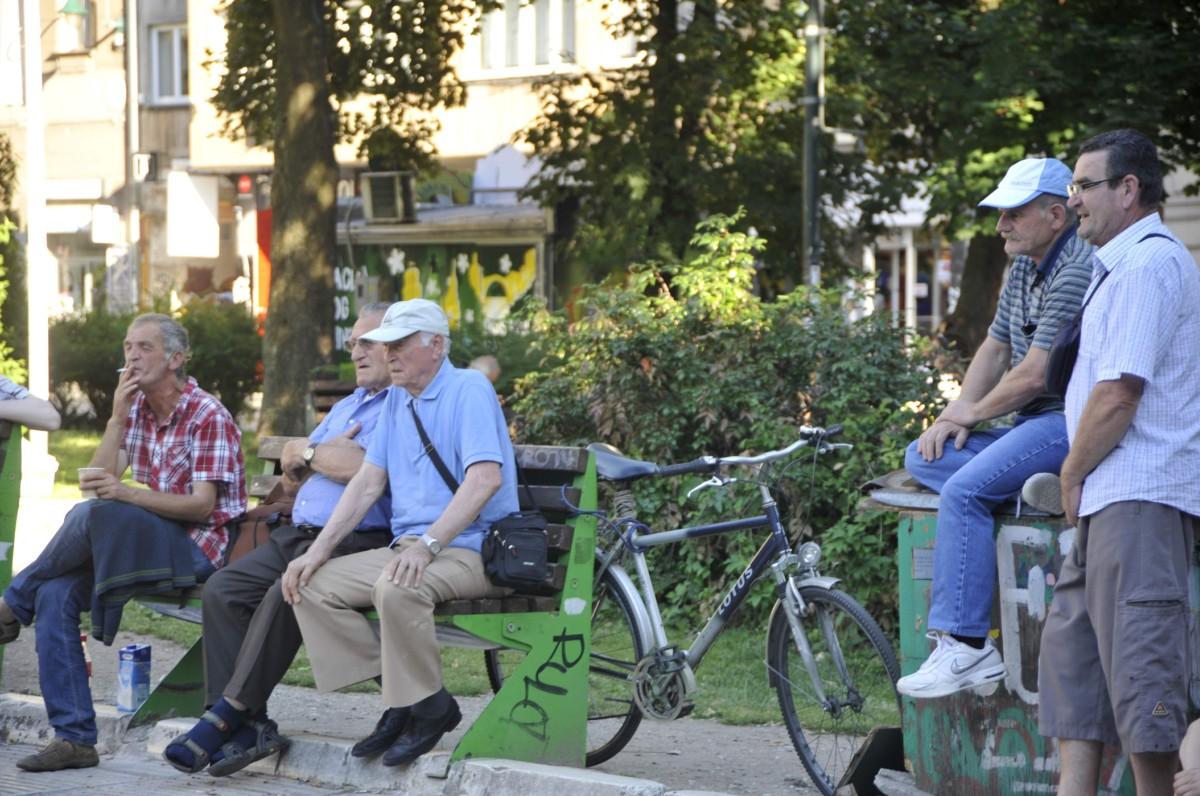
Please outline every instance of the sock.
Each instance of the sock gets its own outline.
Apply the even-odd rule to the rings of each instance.
[[[449,711],[452,697],[444,687],[435,693],[418,702],[412,706],[412,714],[419,718],[435,718],[443,715]]]
[[[962,636],[951,633],[951,637],[958,641],[978,650],[982,649],[986,641],[986,637],[980,637]]]
[[[230,738],[242,724],[246,717],[246,714],[233,708],[224,698],[208,709],[213,713],[222,718],[230,727],[224,733],[215,725],[204,719],[200,720],[185,734],[190,739],[211,756],[222,744]],[[164,751],[164,756],[188,768],[195,765],[195,754],[182,741],[169,744]]]
[[[267,720],[267,714],[264,708],[245,721],[226,741],[236,743],[243,749],[249,750],[256,746],[258,739],[258,728],[254,725]],[[210,754],[210,763],[215,763],[225,758],[222,748],[218,749]]]

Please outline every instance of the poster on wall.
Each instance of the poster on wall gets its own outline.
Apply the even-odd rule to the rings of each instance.
[[[358,306],[371,301],[391,301],[424,298],[438,302],[449,316],[452,333],[478,334],[499,331],[514,303],[535,289],[538,271],[538,248],[528,244],[488,245],[465,243],[439,244],[412,244],[382,243],[338,248],[338,267],[335,274],[335,346],[341,352],[353,325]]]

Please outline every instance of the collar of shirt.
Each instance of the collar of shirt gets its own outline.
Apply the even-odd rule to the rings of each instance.
[[[175,417],[190,400],[194,391],[198,388],[198,384],[193,377],[188,377],[174,408],[168,417],[157,423],[157,427],[169,426],[174,422]],[[133,410],[142,420],[143,424],[150,426],[156,426],[157,416],[149,404],[145,393],[139,391]]]
[[[1121,262],[1131,248],[1135,245],[1148,233],[1155,232],[1166,234],[1170,234],[1157,213],[1153,212],[1128,227],[1103,246],[1096,250],[1094,256],[1096,261],[1105,272],[1115,269]]]
[[[433,379],[418,396],[414,396],[405,389],[405,407],[418,400],[423,401],[427,400],[431,401],[436,399],[444,387],[448,379],[450,371],[455,369],[447,356],[442,362]]]
[[[1072,226],[1064,231],[1052,244],[1040,263],[1034,266],[1035,271],[1031,285],[1031,289],[1044,282],[1052,272],[1059,257],[1068,242],[1076,236],[1076,226]]]

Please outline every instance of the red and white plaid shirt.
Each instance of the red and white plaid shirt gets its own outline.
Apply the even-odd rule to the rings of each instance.
[[[206,523],[185,526],[192,540],[215,566],[220,566],[228,539],[225,525],[245,512],[247,505],[244,465],[240,442],[240,432],[232,416],[218,400],[198,387],[195,379],[189,377],[175,408],[165,423],[156,426],[156,416],[140,392],[127,417],[122,447],[127,453],[134,479],[155,491],[172,494],[191,494],[191,483],[198,481],[217,481],[217,495],[213,513]]]

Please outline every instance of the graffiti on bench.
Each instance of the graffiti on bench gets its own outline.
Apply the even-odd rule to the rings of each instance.
[[[544,743],[549,739],[548,727],[553,706],[549,709],[538,700],[567,696],[568,690],[562,683],[566,682],[565,676],[584,659],[585,641],[582,634],[569,634],[565,628],[553,637],[555,643],[546,659],[539,665],[533,677],[524,677],[524,698],[514,704],[508,716],[508,721],[535,739]]]

